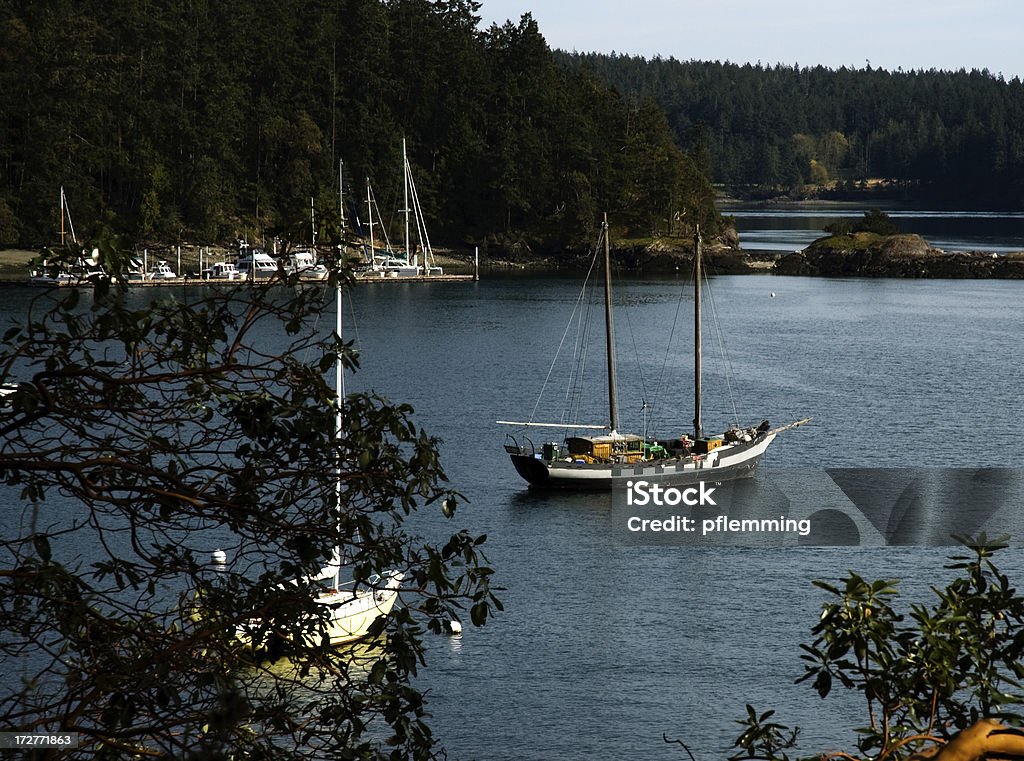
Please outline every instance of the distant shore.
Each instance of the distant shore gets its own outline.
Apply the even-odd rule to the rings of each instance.
[[[772,274],[792,276],[897,278],[1024,279],[1024,251],[1001,254],[988,251],[949,252],[933,247],[919,235],[898,234],[885,236],[861,233],[851,235],[823,237],[800,251],[789,253],[748,253],[738,246],[723,243],[706,245],[705,256],[709,271],[721,274]],[[679,271],[691,265],[693,251],[684,246],[663,245],[618,250],[617,262],[626,268],[647,272]]]
[[[6,278],[10,278],[19,276],[28,277],[29,266],[30,262],[38,256],[38,252],[21,249],[12,248],[10,249],[0,249],[0,275]]]
[[[820,239],[801,251],[786,254],[746,252],[732,236],[705,244],[705,257],[710,271],[719,274],[768,274],[821,277],[1024,279],[1024,252],[1001,254],[983,251],[948,252],[933,247],[919,235],[868,236],[857,234],[850,236],[831,236]],[[683,271],[692,264],[692,247],[678,240],[657,239],[612,246],[612,256],[616,266],[627,271],[661,274]],[[565,270],[585,266],[582,256],[559,259],[548,257],[527,257],[514,261],[481,253],[479,264],[482,272]],[[30,263],[39,257],[39,252],[16,248],[0,249],[0,278],[9,282],[29,279]],[[200,265],[231,258],[226,248],[183,246],[181,250],[181,269],[185,272],[199,272]],[[474,270],[474,252],[440,250],[433,259],[449,273],[471,274]],[[151,260],[166,258],[173,268],[177,266],[176,254],[170,255],[165,251],[150,254]]]

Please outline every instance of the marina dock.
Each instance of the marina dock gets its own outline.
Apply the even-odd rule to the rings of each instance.
[[[388,273],[372,272],[358,274],[353,277],[356,283],[378,284],[383,283],[397,284],[404,283],[444,283],[471,282],[479,280],[479,276],[471,274],[457,274],[400,276]],[[185,277],[154,280],[130,281],[131,288],[174,287],[215,285],[238,286],[251,284],[249,279],[202,279],[194,277]],[[92,284],[89,280],[70,282],[44,282],[34,281],[29,278],[0,278],[0,287],[26,286],[38,288],[88,286]],[[323,280],[301,280],[303,284],[312,285],[327,282]]]

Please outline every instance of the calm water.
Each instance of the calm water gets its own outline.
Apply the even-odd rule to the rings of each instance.
[[[932,246],[948,251],[980,250],[1001,253],[1024,251],[1024,212],[988,212],[944,211],[883,207],[902,232],[921,234]],[[747,251],[789,252],[800,250],[825,234],[825,226],[841,219],[854,220],[861,219],[868,207],[861,204],[847,203],[811,204],[783,208],[763,208],[746,206],[739,204],[722,206],[723,213],[734,216],[742,247]]]
[[[453,757],[466,759],[639,758],[677,761],[686,754],[661,736],[684,740],[700,761],[723,757],[747,702],[803,728],[803,753],[851,746],[849,728],[863,721],[856,697],[835,695],[822,702],[807,684],[791,684],[802,672],[799,653],[823,601],[809,581],[840,578],[850,568],[869,576],[900,576],[908,599],[927,599],[928,587],[942,577],[943,548],[741,549],[626,547],[616,542],[609,524],[609,498],[590,495],[538,495],[527,491],[501,450],[505,431],[493,421],[529,417],[580,286],[569,279],[488,277],[475,284],[393,284],[359,287],[352,296],[347,333],[361,344],[363,369],[348,381],[350,389],[371,389],[415,406],[418,423],[442,439],[448,475],[468,499],[450,525],[431,512],[417,519],[427,537],[462,526],[483,534],[507,611],[485,627],[456,638],[433,638],[421,685],[429,689],[434,727]],[[715,310],[728,352],[740,421],[781,423],[812,415],[814,424],[782,435],[769,453],[768,469],[833,465],[1020,466],[1024,337],[1024,284],[1000,281],[824,280],[749,275],[714,280]],[[641,399],[661,399],[659,431],[685,430],[691,417],[689,327],[678,327],[683,349],[665,354],[683,285],[677,280],[624,281],[617,289],[622,428],[641,426]],[[705,383],[707,427],[718,428],[732,415],[723,364],[709,347]],[[1001,565],[1024,582],[1024,552],[1010,550]],[[565,387],[553,379],[537,418],[555,409]],[[600,387],[600,361],[594,357],[593,381]],[[654,393],[665,367],[666,391]],[[1024,526],[1008,525],[1005,530],[1024,536]]]
[[[365,368],[352,382],[413,403],[423,424],[443,438],[449,476],[472,501],[457,519],[489,536],[487,547],[505,588],[506,613],[484,629],[469,631],[459,640],[435,640],[424,682],[431,690],[436,727],[453,754],[466,759],[637,758],[677,760],[682,749],[662,743],[662,732],[685,741],[699,759],[721,758],[747,703],[778,709],[780,720],[803,725],[806,752],[834,747],[862,717],[853,698],[820,700],[807,684],[791,684],[802,672],[798,644],[807,641],[821,602],[809,580],[842,577],[849,568],[869,575],[901,577],[916,599],[926,596],[948,552],[939,549],[715,550],[696,548],[628,548],[617,544],[608,525],[609,499],[592,496],[537,495],[527,492],[501,450],[504,430],[493,421],[529,416],[577,293],[578,283],[558,279],[510,280],[491,278],[469,286],[361,288],[354,296]],[[770,452],[768,468],[834,465],[1021,465],[1022,372],[1014,359],[1024,352],[1024,286],[1015,282],[824,280],[751,276],[719,278],[714,283],[716,307],[730,358],[741,420],[784,422],[813,414],[815,424],[781,436]],[[620,408],[640,426],[640,397],[625,390],[640,374],[632,357],[644,357],[647,383],[660,373],[681,287],[675,280],[636,280],[618,287],[618,350],[623,373]],[[690,419],[690,359],[684,350],[667,361],[676,371],[660,430],[685,430]],[[705,384],[708,426],[723,424],[731,405],[722,402],[720,369],[711,358]],[[1024,555],[1012,550],[1002,563],[1021,569]],[[1020,536],[1024,526],[1005,527]]]

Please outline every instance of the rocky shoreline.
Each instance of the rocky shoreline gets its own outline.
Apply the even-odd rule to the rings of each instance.
[[[782,257],[775,265],[774,272],[785,275],[846,276],[898,278],[990,278],[1024,279],[1024,251],[1002,255],[986,252],[948,252],[932,247],[920,235],[908,234],[881,236],[866,233],[834,236],[816,241],[802,251]]]
[[[801,251],[788,254],[750,254],[728,239],[705,245],[705,257],[710,271],[720,274],[772,274],[796,276],[829,277],[1008,279],[1024,279],[1024,251],[1001,255],[988,252],[948,252],[932,247],[920,235],[902,234],[883,236],[870,233],[853,233],[822,238]],[[676,272],[691,265],[692,248],[655,243],[650,245],[614,249],[614,260],[623,268],[647,272]]]

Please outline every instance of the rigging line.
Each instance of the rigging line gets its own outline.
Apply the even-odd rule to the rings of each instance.
[[[560,352],[573,322],[572,316],[580,307],[586,292],[587,283],[594,268],[597,256],[597,249],[595,249],[594,257],[592,261],[586,278],[580,292],[574,305],[573,311],[567,324],[558,348],[553,359],[532,412],[529,418],[529,422],[533,422],[546,387],[549,381],[557,361]]]
[[[733,371],[730,359],[725,347],[723,334],[716,307],[713,293],[708,275],[705,271],[704,278],[708,286],[706,290],[712,318],[712,323],[725,368],[725,378],[729,400],[733,414],[733,421],[738,427],[739,423],[735,392],[732,381]]]
[[[432,255],[432,249],[426,227],[421,204],[412,173],[411,165],[406,157],[405,165],[411,194],[417,232],[417,235],[423,250],[424,259],[423,266],[426,268],[429,264],[427,260],[428,255]]]
[[[586,364],[591,343],[591,334],[594,328],[593,311],[596,303],[597,281],[592,276],[595,270],[602,246],[604,232],[603,229],[595,247],[592,261],[583,285],[580,299],[585,301],[585,312],[580,308],[577,338],[566,393],[566,402],[562,412],[561,421],[566,424],[580,421],[585,397]],[[589,296],[586,295],[589,287]]]
[[[369,210],[368,214],[372,224],[373,214],[374,208],[376,211],[376,215],[385,245],[385,251],[392,252],[392,246],[387,233],[387,227],[384,223],[375,194],[371,185],[368,189],[369,196],[372,202],[369,206]],[[373,255],[372,250],[370,255]]]
[[[651,403],[651,426],[654,430],[659,414],[660,397],[664,389],[666,381],[668,360],[672,350],[674,334],[678,325],[683,305],[685,291],[692,285],[692,278],[681,282],[679,296],[676,300],[676,310],[668,339],[661,369]]]
[[[594,319],[593,315],[597,299],[595,295],[599,289],[596,280],[590,283],[590,296],[586,305],[586,315],[582,322],[582,333],[578,356],[575,360],[573,394],[573,407],[569,415],[569,422],[579,422],[582,418],[583,405],[586,398],[586,372],[594,327]]]
[[[382,215],[378,206],[377,206],[380,222],[382,229],[389,229],[394,230],[396,216],[403,213],[402,209],[396,208],[400,205],[399,194],[398,190],[392,188],[390,192],[387,194],[385,207],[389,209],[389,219],[386,226]],[[389,247],[391,245],[389,240]],[[375,204],[377,203],[375,198]]]
[[[573,418],[572,410],[578,391],[576,379],[586,343],[586,328],[588,324],[589,316],[584,318],[584,309],[579,307],[580,301],[574,309],[573,316],[570,320],[570,327],[575,320],[576,328],[576,335],[573,348],[570,368],[560,420],[563,424],[571,422]]]
[[[361,339],[356,318],[356,313],[354,304],[354,300],[350,297],[347,301],[351,319],[350,323],[354,334],[353,348],[357,353],[361,351]]]
[[[566,424],[580,421],[584,396],[585,374],[593,322],[594,286],[592,281],[588,278],[585,285],[589,289],[589,296],[584,295],[584,308],[580,309],[576,344],[574,349],[567,387],[566,404],[562,412],[561,421]]]
[[[623,309],[634,350],[634,355],[636,362],[641,383],[642,403],[641,409],[648,407],[647,402],[648,395],[646,381],[642,364],[640,360],[640,355],[636,339],[636,335],[633,330],[630,315],[630,310]],[[647,431],[645,426],[643,431],[645,440]]]
[[[351,316],[351,326],[355,336],[353,343],[353,349],[357,354],[361,347],[361,342],[356,321],[355,309],[351,299],[346,299]],[[324,306],[331,304],[329,297],[335,296],[335,289],[325,283],[323,286]],[[313,324],[313,332],[318,333],[323,314],[323,309],[319,309],[316,313]],[[306,347],[303,356],[303,362],[307,362],[313,347],[311,345]]]
[[[314,334],[318,334],[323,313],[323,308],[316,311],[313,321],[312,330]],[[302,360],[303,364],[307,363],[313,348],[312,345],[307,345],[302,354]],[[333,295],[330,289],[325,286],[321,295],[322,297],[329,294]],[[325,307],[329,303],[327,299],[323,299],[323,303]]]

